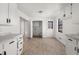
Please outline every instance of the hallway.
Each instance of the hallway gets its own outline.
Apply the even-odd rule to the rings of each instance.
[[[24,44],[24,50],[23,54],[26,55],[65,55],[65,49],[64,45],[54,38],[41,38],[43,39],[39,38],[34,38],[32,39],[25,39]]]

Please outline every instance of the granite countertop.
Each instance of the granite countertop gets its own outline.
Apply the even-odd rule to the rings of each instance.
[[[20,34],[7,34],[9,35],[4,35],[0,36],[0,42],[2,42],[13,38],[19,35],[22,35]]]
[[[79,34],[66,34],[66,36],[70,37],[76,40],[79,40]]]

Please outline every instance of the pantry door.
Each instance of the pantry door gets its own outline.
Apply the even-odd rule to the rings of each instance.
[[[37,37],[42,38],[42,21],[33,21],[33,37]]]

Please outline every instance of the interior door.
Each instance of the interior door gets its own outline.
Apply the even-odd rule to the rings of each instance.
[[[42,37],[42,21],[33,21],[33,37]]]

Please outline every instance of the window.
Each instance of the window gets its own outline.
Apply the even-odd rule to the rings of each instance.
[[[53,29],[53,21],[48,21],[48,27],[49,29]]]
[[[61,19],[58,19],[58,32],[61,32],[62,34],[62,26],[63,24]]]

